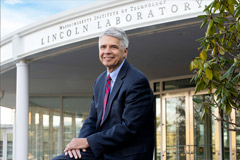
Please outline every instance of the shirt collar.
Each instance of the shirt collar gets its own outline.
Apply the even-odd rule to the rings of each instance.
[[[125,58],[123,61],[117,69],[110,73],[110,76],[113,82],[115,82],[118,74],[121,68],[125,61]],[[109,74],[108,70],[107,72],[107,76]]]

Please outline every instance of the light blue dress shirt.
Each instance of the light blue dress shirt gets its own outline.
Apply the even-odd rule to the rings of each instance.
[[[110,73],[110,76],[112,80],[111,81],[111,90],[109,91],[112,91],[113,86],[114,88],[114,84],[116,80],[116,79],[121,68],[125,61],[125,59],[124,59],[120,66],[115,70],[114,71]],[[109,74],[108,70],[107,72],[107,76]]]

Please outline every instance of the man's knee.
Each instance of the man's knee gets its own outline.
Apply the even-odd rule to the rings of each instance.
[[[55,157],[52,159],[50,160],[72,160],[69,156],[65,156],[64,154],[60,155],[59,155]]]

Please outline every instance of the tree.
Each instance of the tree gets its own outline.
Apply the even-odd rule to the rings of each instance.
[[[212,97],[212,102],[206,102],[200,99],[194,98],[193,101],[202,105],[204,111],[203,118],[206,114],[210,114],[220,121],[224,122],[223,127],[229,130],[237,130],[236,127],[240,127],[240,124],[234,123],[228,118],[233,109],[240,110],[240,0],[213,0],[212,3],[207,6],[204,11],[205,14],[197,17],[203,19],[200,29],[206,26],[206,31],[205,36],[199,39],[200,45],[199,49],[200,53],[198,57],[196,57],[191,61],[190,66],[190,70],[194,72],[194,75],[192,79],[196,82],[195,94],[203,90],[207,90]],[[219,108],[220,116],[215,115],[208,111],[210,111],[212,107]],[[228,126],[229,124],[234,126],[235,129],[230,129]]]

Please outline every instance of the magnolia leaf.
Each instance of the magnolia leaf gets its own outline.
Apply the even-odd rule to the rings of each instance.
[[[225,49],[224,51],[223,47],[219,46],[218,49],[218,50],[221,55],[224,55],[225,53]]]
[[[208,68],[206,68],[205,71],[205,73],[208,79],[212,80],[213,77],[212,70],[211,70]]]
[[[190,71],[191,71],[196,68],[194,66],[194,61],[195,60],[191,61],[190,66]]]
[[[234,7],[233,0],[228,0],[228,7],[229,11],[233,16],[234,14]]]
[[[216,48],[214,47],[212,50],[212,53],[211,54],[213,58],[215,55]]]
[[[229,91],[226,89],[221,90],[223,91],[224,95],[224,96],[229,97],[230,95]]]
[[[239,60],[236,58],[234,58],[234,63],[237,63]]]
[[[225,105],[227,100],[226,101],[226,96],[223,96],[221,100],[221,104],[224,105],[221,107],[225,107],[223,106]],[[222,91],[223,93],[223,90]]]
[[[204,63],[203,68],[204,66],[204,71],[205,69],[210,67],[210,64],[208,63]]]
[[[217,2],[217,4],[215,6],[214,14],[220,7],[220,2]]]
[[[197,69],[199,67],[199,63],[197,59],[193,59],[195,60],[191,61],[190,66],[190,71],[194,70],[192,69]]]
[[[214,18],[214,22],[216,22],[220,24],[218,25],[223,25],[225,20],[225,19],[219,17],[215,17],[217,18]]]
[[[196,98],[191,99],[196,103],[199,104],[203,102],[203,100]]]
[[[204,103],[205,113],[208,113],[209,111],[208,106],[205,104]]]
[[[207,58],[207,54],[205,50],[201,50],[203,51],[200,53],[200,57],[204,62]]]
[[[213,26],[214,21],[213,20],[209,20],[211,21],[209,22],[206,34],[207,38],[210,34]]]
[[[200,28],[202,28],[206,25],[207,21],[207,18],[206,18],[201,25]]]
[[[234,70],[235,66],[236,63],[235,63],[227,70],[228,71],[223,74],[225,75],[223,75],[221,80],[225,79],[225,78],[229,79],[231,76]]]
[[[225,30],[225,28],[223,26],[219,25],[216,26],[220,29],[220,30],[224,32]]]
[[[240,4],[239,4],[235,11],[234,17],[237,18],[239,16],[240,12]]]
[[[208,85],[209,83],[209,79],[204,77],[203,76],[203,81],[206,82],[204,83]]]
[[[232,107],[231,106],[228,102],[226,105],[226,115],[230,115],[232,111]]]
[[[214,44],[214,48],[216,44],[216,41],[217,40],[213,39],[210,41]]]
[[[199,15],[198,18],[202,19],[203,18],[207,17],[207,15]]]
[[[234,82],[239,82],[240,80],[240,73],[239,73],[231,80]]]
[[[215,80],[220,81],[221,80],[221,76],[222,76],[219,71],[215,70],[214,69],[214,74]]]
[[[213,2],[207,6],[205,6],[204,12],[208,11],[211,6]]]

